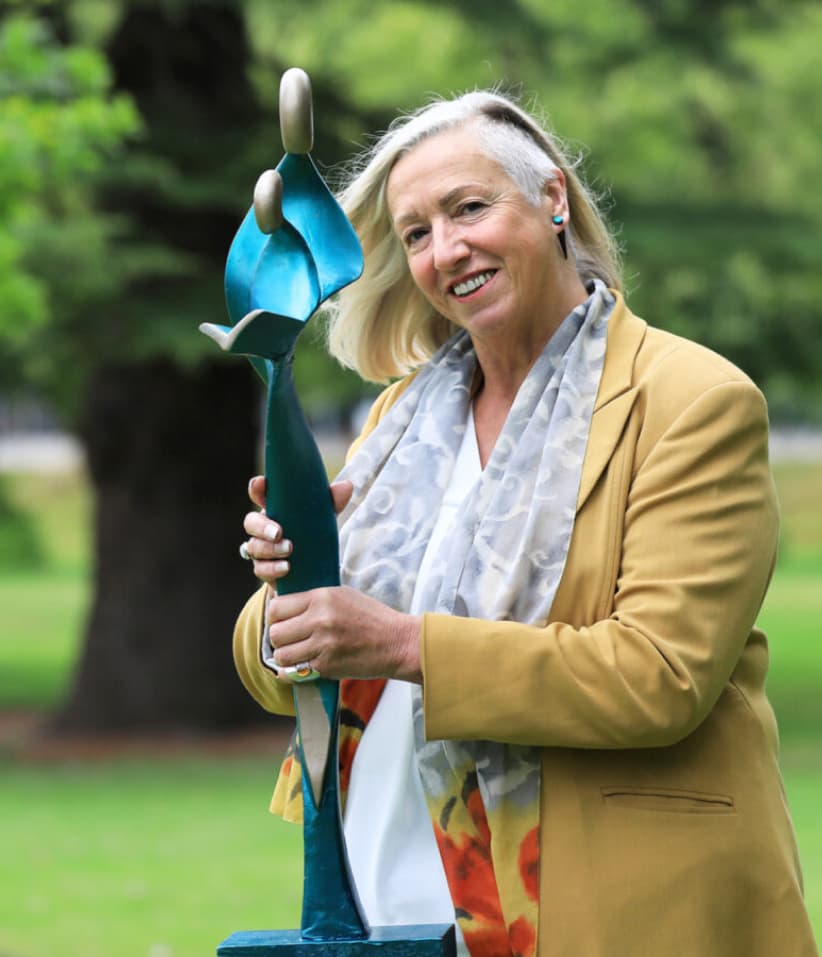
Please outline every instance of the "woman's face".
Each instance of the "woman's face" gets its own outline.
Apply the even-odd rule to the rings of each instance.
[[[566,214],[564,186],[561,175],[546,187],[540,206],[531,205],[501,167],[481,151],[478,133],[466,127],[435,134],[398,159],[387,181],[387,199],[395,229],[405,250],[409,269],[417,286],[437,311],[470,333],[475,342],[520,334],[540,333],[557,278],[559,248],[550,217],[557,212]]]

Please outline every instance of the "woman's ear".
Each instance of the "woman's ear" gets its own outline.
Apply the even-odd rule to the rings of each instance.
[[[543,187],[544,195],[544,205],[550,217],[561,215],[567,222],[569,213],[565,181],[565,177],[562,171],[557,168],[553,178],[547,181]]]

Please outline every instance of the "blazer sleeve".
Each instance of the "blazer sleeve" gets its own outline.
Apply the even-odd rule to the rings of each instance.
[[[261,663],[261,644],[264,625],[267,593],[267,585],[263,585],[248,601],[239,615],[234,631],[233,644],[234,663],[242,683],[254,699],[268,712],[286,715],[295,715],[292,685],[286,682],[277,680],[271,671]]]
[[[634,464],[625,510],[618,575],[610,615],[579,628],[556,620],[543,627],[425,614],[421,636],[425,726],[427,738],[492,739],[513,743],[586,748],[626,748],[664,746],[677,742],[696,728],[714,706],[740,658],[760,608],[775,561],[779,521],[767,450],[767,414],[763,397],[751,382],[740,378],[714,385],[671,416],[640,465]],[[607,549],[607,534],[582,544],[588,548]]]

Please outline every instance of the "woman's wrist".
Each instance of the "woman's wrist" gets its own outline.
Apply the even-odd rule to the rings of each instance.
[[[419,616],[400,613],[397,627],[398,665],[393,676],[398,679],[418,684],[423,684],[421,668],[420,649],[422,618]]]

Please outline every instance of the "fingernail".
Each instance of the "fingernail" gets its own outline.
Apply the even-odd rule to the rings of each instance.
[[[275,573],[286,573],[290,570],[290,565],[288,561],[275,561],[273,564],[273,569]]]
[[[278,540],[281,534],[281,530],[277,524],[267,524],[263,531],[264,537],[270,540],[274,541]]]
[[[292,542],[285,540],[275,544],[274,551],[275,556],[282,557],[289,555],[292,549]]]

